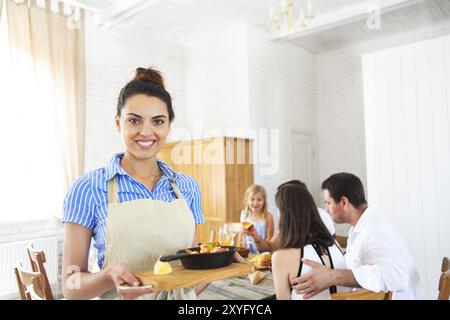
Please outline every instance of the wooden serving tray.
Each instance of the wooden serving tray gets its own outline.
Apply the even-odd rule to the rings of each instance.
[[[200,284],[204,284],[220,280],[242,276],[252,272],[254,264],[252,263],[233,263],[226,267],[210,269],[195,270],[193,269],[187,269],[181,266],[173,267],[173,271],[171,273],[164,275],[154,275],[152,270],[139,272],[135,273],[136,277],[141,281],[142,285],[153,285],[153,289],[156,291],[167,291],[180,288],[189,288]]]

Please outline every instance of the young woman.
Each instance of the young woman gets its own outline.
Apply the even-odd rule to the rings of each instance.
[[[295,293],[292,289],[291,280],[307,272],[310,268],[300,260],[306,258],[323,264],[333,268],[345,268],[344,256],[340,249],[335,243],[333,237],[330,233],[321,219],[317,208],[311,195],[307,189],[297,184],[286,184],[279,187],[275,197],[275,201],[279,211],[279,224],[277,238],[275,244],[275,251],[272,256],[272,269],[277,299],[303,300],[303,296]],[[319,293],[314,299],[328,299],[331,293],[339,291],[346,291],[350,289],[340,287],[332,287]]]
[[[256,233],[258,238],[269,241],[272,238],[274,233],[274,222],[272,214],[267,211],[267,198],[265,188],[259,185],[251,185],[246,189],[244,200],[244,209],[249,212],[250,220]],[[247,245],[250,252],[257,253],[258,251],[252,236],[247,236]]]
[[[115,124],[122,137],[125,152],[116,154],[105,167],[85,174],[75,181],[65,199],[63,219],[65,230],[63,261],[63,292],[65,297],[71,299],[89,299],[94,297],[134,299],[140,296],[151,299],[195,299],[203,287],[175,291],[155,293],[149,288],[140,287],[140,283],[134,275],[135,271],[152,269],[155,263],[161,255],[173,254],[177,249],[189,247],[197,243],[195,239],[196,224],[204,223],[201,205],[201,196],[198,184],[192,177],[176,172],[164,162],[157,159],[158,151],[164,146],[174,114],[170,95],[165,89],[162,77],[159,72],[153,69],[138,68],[135,77],[123,87],[119,94]],[[98,252],[98,265],[101,271],[94,273],[88,272],[88,256],[91,238],[95,240],[94,245]]]

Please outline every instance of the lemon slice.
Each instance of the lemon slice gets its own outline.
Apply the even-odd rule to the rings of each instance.
[[[171,273],[173,271],[169,262],[161,262],[159,259],[154,266],[154,274],[157,275],[162,275]]]

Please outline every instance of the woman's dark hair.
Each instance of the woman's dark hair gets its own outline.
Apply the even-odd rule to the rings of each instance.
[[[306,184],[299,180],[295,179],[296,180],[291,180],[281,184],[282,185],[279,185],[277,189],[281,188],[281,187],[286,185],[289,184],[293,184],[301,186],[307,189],[307,188]]]
[[[321,186],[322,190],[328,190],[330,196],[336,203],[340,202],[341,198],[344,197],[348,198],[349,202],[356,208],[360,208],[367,203],[365,197],[364,188],[362,183],[360,179],[356,176],[350,173],[341,172],[341,173],[333,174],[323,182]]]
[[[174,121],[175,115],[172,106],[172,100],[170,94],[165,89],[163,79],[160,72],[151,68],[146,69],[137,67],[135,77],[122,88],[119,95],[117,105],[117,116],[121,116],[121,110],[124,106],[127,99],[132,96],[139,94],[143,94],[152,97],[156,97],[162,100],[166,104],[170,122]]]
[[[279,187],[275,197],[275,201],[277,206],[280,211],[279,228],[279,234],[276,246],[277,249],[298,248],[302,248],[306,245],[316,243],[326,247],[331,246],[334,242],[333,237],[324,224],[321,218],[316,205],[309,191],[304,187],[298,184],[284,184]]]

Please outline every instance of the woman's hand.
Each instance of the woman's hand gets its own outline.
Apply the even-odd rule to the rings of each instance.
[[[208,284],[202,284],[195,287],[194,286],[194,291],[197,296],[202,292],[208,287],[210,283],[206,283]]]
[[[244,234],[251,236],[255,242],[255,243],[259,243],[261,241],[265,239],[260,238],[260,237],[257,231],[256,232],[256,228],[252,225],[250,228],[246,229],[244,229]]]
[[[246,260],[237,252],[235,252],[233,258],[233,262],[242,263],[246,263]]]
[[[314,296],[333,285],[333,277],[332,279],[333,270],[319,263],[308,259],[302,258],[303,263],[311,267],[309,271],[303,275],[292,280],[292,287],[296,293],[305,295],[303,297],[305,300]]]
[[[113,266],[109,267],[107,274],[110,279],[114,284],[118,293],[122,299],[127,300],[134,299],[145,294],[152,293],[154,290],[146,286],[140,286],[140,282],[134,275],[133,269],[130,265],[126,264],[118,264]]]
[[[248,235],[254,238],[259,236],[258,235],[258,234],[255,227],[253,225],[248,228],[243,228],[243,233],[246,235]]]

